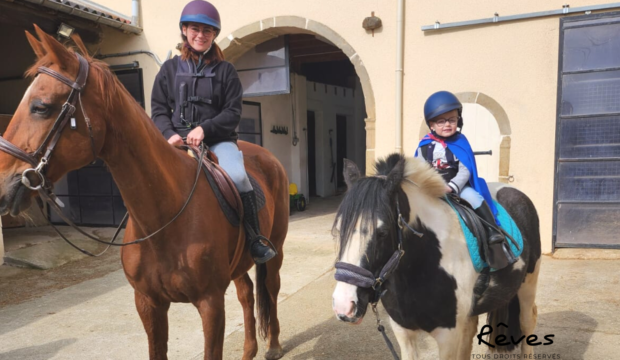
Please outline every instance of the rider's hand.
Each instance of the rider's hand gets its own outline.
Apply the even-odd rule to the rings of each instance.
[[[445,191],[448,194],[453,192],[453,188],[447,185],[446,184]]]
[[[192,145],[197,146],[201,143],[205,136],[203,128],[199,126],[194,129],[187,135],[186,142],[188,145]]]
[[[168,143],[176,147],[180,147],[184,145],[183,139],[182,139],[180,135],[176,134],[175,134],[168,139]]]

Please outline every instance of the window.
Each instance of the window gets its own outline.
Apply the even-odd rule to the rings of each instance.
[[[262,146],[262,131],[261,108],[261,104],[256,102],[243,101],[242,108],[241,120],[236,130],[239,135],[239,139]]]
[[[284,94],[290,93],[289,63],[288,58],[288,49],[285,36],[281,36],[258,45],[245,53],[235,63],[235,67],[237,71],[244,90],[243,97],[252,97],[269,95]]]

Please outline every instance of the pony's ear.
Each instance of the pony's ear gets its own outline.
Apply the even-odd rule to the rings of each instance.
[[[87,49],[80,36],[75,31],[71,36],[71,38],[74,42],[78,48],[78,49],[83,56],[88,57],[89,55],[88,49]]]
[[[360,178],[361,178],[361,174],[359,169],[355,163],[345,158],[343,159],[344,163],[344,167],[343,172],[345,182],[349,190],[355,182]]]
[[[387,182],[388,192],[391,193],[397,189],[400,185],[404,178],[405,159],[400,159],[389,173],[387,176]]]
[[[40,28],[35,24],[34,26],[38,36],[41,41],[45,51],[48,55],[52,57],[52,62],[65,68],[69,65],[74,64],[77,66],[77,58],[63,45],[51,36],[46,33]]]
[[[46,52],[44,48],[42,43],[35,38],[29,31],[25,31],[25,33],[26,37],[32,48],[38,59],[40,59],[45,56]]]

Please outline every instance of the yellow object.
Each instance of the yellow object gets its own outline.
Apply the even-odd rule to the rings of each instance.
[[[291,183],[289,186],[289,194],[292,195],[296,195],[298,192],[297,185],[295,183]]]

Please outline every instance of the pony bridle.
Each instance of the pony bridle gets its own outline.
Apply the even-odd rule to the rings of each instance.
[[[51,129],[38,149],[33,153],[27,153],[7,140],[0,136],[0,150],[1,150],[25,162],[29,163],[33,167],[23,171],[21,175],[21,181],[24,186],[33,191],[47,191],[61,207],[63,206],[55,196],[51,192],[52,185],[45,175],[45,169],[64,129],[70,120],[72,129],[76,129],[77,125],[74,115],[76,108],[76,103],[79,101],[81,105],[81,94],[88,78],[89,68],[89,63],[85,58],[76,53],[79,64],[78,75],[74,81],[57,72],[46,67],[42,66],[37,69],[37,74],[45,74],[54,78],[71,87],[71,91]],[[89,118],[86,116],[83,105],[81,107],[83,115],[89,131],[92,151],[93,155],[93,161],[97,160],[92,129]],[[31,173],[39,177],[39,184],[33,184],[27,176]]]
[[[385,292],[383,285],[389,277],[395,271],[399,264],[400,260],[405,253],[403,249],[403,232],[405,228],[410,229],[417,237],[422,237],[423,233],[417,231],[409,225],[402,215],[399,204],[398,198],[396,198],[396,206],[398,215],[397,224],[398,242],[398,247],[380,271],[377,277],[370,271],[359,266],[352,264],[338,261],[335,265],[336,270],[335,279],[361,288],[370,288],[374,290],[374,296],[370,303],[373,305],[373,310],[377,303]]]

